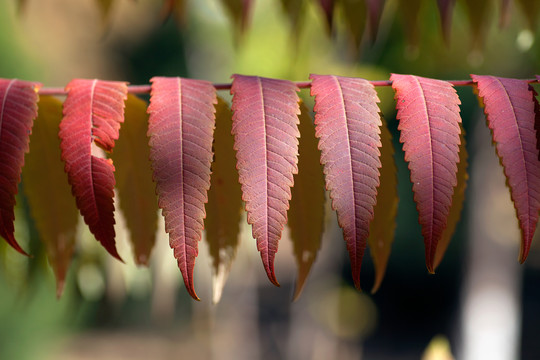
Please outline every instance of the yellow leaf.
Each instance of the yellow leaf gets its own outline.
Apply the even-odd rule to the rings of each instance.
[[[293,244],[294,253],[298,267],[298,276],[294,296],[295,301],[300,295],[307,277],[314,262],[321,245],[321,238],[324,227],[324,210],[325,198],[323,170],[320,164],[320,152],[318,148],[314,125],[308,109],[303,102],[299,105],[301,111],[299,128],[301,135],[299,142],[298,174],[294,175],[294,186],[292,190],[292,197],[288,214],[288,224]]]
[[[213,302],[218,303],[235,256],[240,228],[240,223],[243,207],[241,189],[236,168],[236,160],[233,148],[233,138],[231,134],[232,122],[232,114],[227,104],[219,97],[216,109],[216,127],[214,135],[214,160],[212,164],[211,186],[208,195],[208,203],[206,207],[207,218],[205,222],[206,228],[206,241],[208,242],[210,255],[213,260]]]
[[[147,265],[155,240],[155,236],[157,229],[157,217],[158,211],[155,187],[152,181],[152,174],[149,159],[150,151],[146,134],[147,130],[148,118],[146,111],[147,103],[134,95],[129,95],[125,105],[125,121],[120,130],[119,137],[113,152],[110,156],[115,166],[116,189],[118,189],[119,205],[126,218],[126,223],[129,230],[135,258],[135,262],[139,265]]]
[[[460,219],[461,212],[465,198],[465,193],[468,177],[467,169],[468,165],[467,161],[468,157],[464,135],[464,129],[460,123],[461,128],[459,154],[459,161],[457,171],[457,183],[455,187],[447,223],[447,226],[442,235],[437,245],[434,260],[434,270],[438,267],[441,262],[458,223]]]
[[[27,197],[31,212],[35,225],[46,248],[47,256],[52,267],[57,281],[57,297],[61,296],[66,275],[74,249],[76,227],[78,220],[78,211],[75,204],[60,155],[60,141],[58,137],[58,129],[62,116],[62,103],[54,97],[45,96],[40,99],[38,116],[35,121],[30,139],[30,151],[26,158],[22,174],[24,191]]]
[[[382,118],[381,135],[381,155],[380,184],[377,190],[377,202],[374,209],[374,218],[370,225],[368,242],[375,269],[375,281],[372,289],[372,293],[376,292],[381,284],[385,274],[393,240],[396,226],[396,219],[398,203],[397,182],[397,170],[394,157],[394,150],[391,135],[384,118]]]

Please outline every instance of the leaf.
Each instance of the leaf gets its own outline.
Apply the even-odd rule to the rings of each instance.
[[[367,10],[366,5],[364,0],[341,0],[341,4],[342,3],[345,21],[348,27],[349,32],[351,36],[356,50],[360,48],[361,43],[365,27],[366,27],[366,16]]]
[[[327,26],[328,32],[331,33],[333,28],[333,21],[334,13],[336,2],[335,0],[318,0],[320,7],[323,12],[324,18],[326,22]]]
[[[387,0],[365,0],[367,8],[368,14],[368,21],[370,30],[370,34],[372,43],[374,43],[377,37],[378,30],[380,21],[384,8],[385,2]]]
[[[510,6],[512,2],[512,0],[501,0],[500,14],[499,21],[499,26],[500,28],[507,27],[510,20]]]
[[[540,171],[539,152],[536,145],[537,141],[534,128],[535,118],[533,95],[526,81],[521,80],[487,76],[471,75],[473,81],[477,84],[479,95],[483,100],[485,112],[489,127],[492,131],[493,141],[496,145],[496,150],[503,166],[522,232],[522,242],[519,256],[519,260],[522,264],[527,257],[535,230],[540,209]]]
[[[398,128],[401,133],[400,137],[411,174],[411,180],[413,184],[414,199],[416,203],[425,244],[426,265],[429,272],[433,273],[434,258],[437,245],[446,227],[454,189],[457,183],[456,175],[459,158],[460,111],[459,107],[460,101],[453,86],[448,82],[409,75],[392,74],[390,78],[396,93]]]
[[[295,185],[292,189],[292,197],[290,205],[288,225],[290,229],[290,234],[293,244],[294,254],[298,268],[298,274],[293,299],[297,300],[301,293],[308,275],[320,249],[324,225],[324,209],[325,201],[324,178],[320,162],[320,152],[317,147],[317,141],[313,121],[305,104],[301,101],[300,106],[301,111],[299,128],[301,136],[299,140],[298,173],[294,178]]]
[[[449,45],[450,43],[451,28],[452,22],[452,16],[455,6],[456,0],[437,0],[437,3],[441,20],[441,23],[443,38],[446,44]]]
[[[326,187],[329,191],[333,209],[337,211],[338,222],[343,232],[350,258],[353,278],[356,288],[360,289],[360,274],[361,264],[369,233],[369,225],[374,215],[373,209],[376,201],[377,188],[379,184],[379,169],[381,165],[379,148],[381,147],[380,132],[381,121],[377,104],[379,100],[373,86],[365,79],[310,74],[312,80],[311,95],[315,97],[315,117],[316,135],[319,140],[319,148],[322,152],[321,159],[326,177]]]
[[[28,150],[29,137],[33,124],[34,119],[37,115],[38,90],[42,84],[18,80],[0,79],[0,234],[14,249],[23,254],[28,255],[19,245],[14,236],[14,217],[15,195],[17,194],[21,171],[24,163],[24,155]]]
[[[536,0],[516,0],[521,7],[526,18],[531,31],[534,33],[536,33],[538,22],[538,18],[540,14],[540,2]]]
[[[184,24],[186,15],[186,0],[164,0],[163,3],[160,14],[160,17],[164,23],[170,16],[174,16],[175,20],[180,24]]]
[[[283,228],[287,221],[287,212],[293,184],[293,174],[297,172],[299,132],[298,128],[299,100],[297,93],[299,90],[295,84],[289,81],[250,76],[235,75],[233,77],[231,92],[233,96],[232,106],[233,114],[232,132],[235,138],[235,146],[239,179],[242,186],[243,199],[246,203],[247,217],[248,223],[252,225],[252,233],[256,241],[268,277],[273,284],[279,286],[274,273],[274,260]]]
[[[403,30],[406,36],[408,45],[414,48],[418,48],[419,38],[419,25],[420,21],[418,19],[422,2],[422,0],[399,0],[399,12],[402,18],[403,24]]]
[[[60,143],[58,136],[58,129],[62,116],[62,103],[54,97],[44,96],[40,99],[38,116],[35,122],[30,139],[31,150],[25,160],[25,166],[22,173],[24,189],[36,227],[45,246],[48,259],[56,278],[58,299],[62,294],[66,276],[74,250],[78,213],[73,200],[61,160]]]
[[[254,0],[221,0],[221,2],[226,11],[228,12],[234,26],[236,35],[237,38],[244,33],[248,26],[250,19]]]
[[[96,4],[97,5],[100,12],[101,18],[103,22],[107,21],[110,15],[110,13],[112,6],[114,2],[113,0],[95,0]]]
[[[163,209],[162,213],[165,220],[165,230],[169,235],[169,240],[189,294],[195,299],[199,299],[194,291],[193,276],[195,259],[198,254],[198,241],[201,239],[205,214],[204,204],[208,201],[207,192],[210,186],[210,166],[212,159],[212,145],[215,122],[215,112],[214,105],[217,101],[215,90],[211,83],[205,81],[179,78],[155,77],[151,79],[152,85],[150,104],[147,111],[150,115],[148,132],[150,148],[150,155],[159,208]]]
[[[482,48],[485,40],[490,21],[492,9],[492,0],[464,0],[464,3],[471,30],[473,47],[478,48]]]
[[[385,274],[396,227],[396,220],[398,205],[397,178],[397,169],[394,156],[394,148],[392,142],[392,137],[384,118],[382,118],[381,135],[380,161],[382,166],[380,170],[380,184],[377,189],[376,204],[374,208],[374,217],[369,227],[369,233],[368,242],[375,269],[375,280],[371,292],[374,293],[379,289]]]
[[[298,39],[300,31],[300,26],[304,17],[305,11],[305,0],[280,0],[284,12],[288,17],[291,24],[291,31],[294,37]]]
[[[111,160],[92,155],[92,144],[94,143],[107,151],[112,151],[121,124],[124,120],[124,101],[127,97],[127,86],[125,82],[115,82],[98,80],[74,79],[66,87],[67,95],[63,110],[64,117],[60,124],[61,153],[62,159],[65,163],[65,171],[68,175],[68,180],[72,187],[72,193],[75,197],[77,206],[90,230],[95,237],[111,255],[120,260],[115,244],[113,188],[115,184],[114,173],[114,167]]]
[[[539,95],[535,88],[531,86],[530,87],[533,92],[534,97],[535,119],[535,126],[537,142],[536,143],[537,148],[539,151],[539,156],[538,158],[540,162],[540,102]],[[536,78],[539,83],[540,81],[540,76],[536,74]]]
[[[467,168],[468,166],[468,155],[466,147],[465,134],[461,123],[460,128],[459,162],[457,166],[457,183],[455,187],[448,219],[447,226],[444,230],[435,252],[434,263],[434,270],[439,266],[442,260],[454,233],[457,225],[460,219],[461,213],[465,199],[465,194],[468,178]]]
[[[236,163],[235,153],[233,148],[232,123],[232,113],[228,106],[222,99],[218,97],[218,103],[216,107],[216,127],[214,139],[214,161],[212,165],[212,172],[210,189],[208,195],[206,227],[206,239],[208,243],[210,255],[213,261],[213,303],[219,302],[223,287],[230,271],[231,266],[236,254],[243,205],[240,185],[238,181],[238,173],[235,167]]]
[[[140,265],[148,265],[150,254],[154,245],[157,228],[157,215],[158,209],[149,159],[150,153],[147,136],[148,115],[146,113],[147,103],[134,95],[129,95],[125,104],[125,122],[120,130],[120,136],[116,144],[114,152],[110,156],[115,165],[116,188],[118,188],[119,206],[125,216],[127,226],[130,232],[130,240],[133,246],[135,264]]]

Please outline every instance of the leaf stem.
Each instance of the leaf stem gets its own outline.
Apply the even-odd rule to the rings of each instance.
[[[67,93],[64,88],[58,87],[44,87],[39,90],[39,95],[46,96],[44,95],[55,96],[65,96]],[[128,92],[132,94],[150,94],[151,85],[130,85],[128,88]],[[473,80],[448,80],[447,82],[455,86],[470,86],[474,85]],[[370,82],[374,87],[391,86],[393,81],[388,80],[375,80]],[[231,86],[231,83],[217,83],[213,86],[218,90],[230,90]],[[298,88],[303,89],[311,87],[311,81],[305,81],[301,82],[295,82]],[[535,79],[523,79],[528,83],[536,83],[539,81]]]

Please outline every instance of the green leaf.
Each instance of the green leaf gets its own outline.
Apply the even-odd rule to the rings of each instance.
[[[232,124],[232,113],[225,101],[218,97],[218,103],[216,107],[216,128],[214,132],[214,159],[212,166],[211,184],[208,194],[208,203],[206,207],[206,240],[209,246],[209,253],[212,258],[213,274],[213,303],[219,302],[224,285],[227,279],[239,244],[238,239],[240,228],[240,222],[243,210],[243,206],[240,183],[238,181],[238,173],[236,169],[236,160],[233,148],[233,138],[231,134]]]
[[[126,223],[131,235],[130,239],[133,247],[135,262],[139,265],[148,265],[150,254],[155,242],[157,227],[158,208],[154,185],[152,181],[152,173],[149,160],[150,150],[146,134],[148,122],[147,103],[134,95],[129,95],[125,105],[125,120],[120,132],[114,151],[110,156],[114,163],[115,167],[116,188],[118,189],[119,205],[126,219]]]
[[[62,103],[54,97],[44,96],[40,99],[38,116],[34,123],[33,131],[30,137],[30,151],[25,160],[25,166],[22,173],[24,190],[37,228],[45,245],[48,259],[53,269],[57,283],[57,297],[61,296],[63,289],[66,275],[74,250],[76,228],[78,220],[78,211],[75,204],[60,155],[60,141],[58,137],[58,127],[62,118]]]
[[[288,214],[288,223],[296,261],[298,266],[298,275],[294,295],[295,300],[300,296],[306,280],[320,248],[322,235],[324,228],[324,216],[325,194],[323,170],[320,161],[321,152],[318,148],[314,125],[308,109],[302,101],[300,105],[301,113],[299,117],[300,121],[299,129],[301,136],[299,140],[299,154],[298,173],[294,177],[294,186],[292,190],[292,197]]]
[[[387,126],[386,120],[381,116],[382,121],[381,132],[381,153],[380,184],[377,190],[376,204],[374,208],[374,218],[370,224],[368,242],[375,269],[375,279],[372,291],[373,294],[379,289],[385,274],[393,240],[396,226],[396,220],[398,204],[397,181],[397,169],[394,156],[394,151],[391,134]]]

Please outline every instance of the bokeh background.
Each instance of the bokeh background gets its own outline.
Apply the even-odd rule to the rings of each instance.
[[[363,293],[353,289],[345,246],[333,212],[326,206],[325,230],[319,255],[299,300],[291,302],[297,270],[287,229],[280,244],[275,267],[282,287],[276,288],[267,281],[249,226],[242,225],[240,245],[220,302],[213,305],[211,261],[206,243],[201,241],[195,272],[196,289],[203,301],[195,302],[187,295],[161,223],[149,268],[135,267],[121,218],[118,214],[118,247],[127,265],[110,258],[81,224],[74,258],[62,299],[56,300],[54,280],[22,192],[18,197],[16,230],[18,241],[35,256],[26,259],[0,241],[0,359],[147,359],[151,358],[250,359],[537,359],[540,353],[537,337],[540,327],[540,252],[537,235],[526,264],[517,264],[520,237],[515,214],[481,109],[470,86],[458,88],[470,159],[469,180],[463,214],[448,252],[436,275],[429,275],[425,267],[423,245],[408,172],[398,140],[392,89],[378,87],[382,110],[393,134],[398,171],[399,201],[396,234],[385,280],[377,294],[369,294],[374,275],[372,260],[366,253],[362,271]],[[227,83],[233,73],[306,81],[311,73],[330,74],[386,80],[390,73],[406,73],[442,79],[467,79],[470,73],[529,78],[539,72],[540,56],[537,27],[531,27],[519,1],[511,2],[505,27],[499,28],[500,2],[487,0],[471,14],[463,1],[458,1],[454,13],[450,43],[443,43],[435,1],[423,1],[418,18],[418,36],[415,43],[407,40],[407,21],[401,6],[407,1],[387,0],[376,42],[371,45],[366,36],[359,50],[353,47],[345,30],[344,13],[338,9],[331,35],[316,1],[307,1],[303,22],[293,29],[278,0],[256,0],[247,31],[239,36],[219,0],[188,1],[183,23],[163,18],[161,0],[115,0],[105,18],[96,0],[27,0],[21,12],[16,0],[0,0],[0,77],[40,81],[46,86],[63,86],[73,78],[97,78],[147,84],[152,75],[181,76]],[[486,19],[482,40],[473,42],[473,28]],[[305,89],[300,93],[308,105],[313,103]]]

